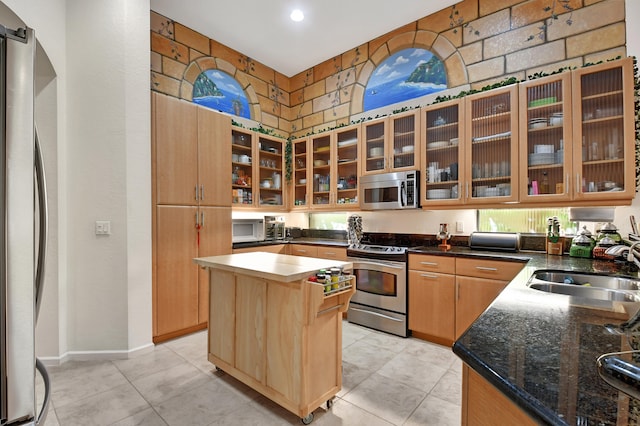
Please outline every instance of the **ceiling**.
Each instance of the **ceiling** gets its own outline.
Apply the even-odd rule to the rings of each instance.
[[[450,6],[460,0],[254,0],[214,1],[210,0],[150,0],[152,10],[184,25],[241,53],[289,77],[395,29]],[[302,22],[294,22],[288,17],[294,8],[300,8],[306,16]]]

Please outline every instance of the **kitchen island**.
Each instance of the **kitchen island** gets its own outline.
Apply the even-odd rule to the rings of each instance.
[[[342,387],[342,312],[346,312],[351,297],[355,290],[355,277],[343,276],[336,288],[326,292],[324,285],[307,280],[320,270],[335,267],[351,270],[353,264],[346,262],[261,252],[256,252],[198,258],[193,261],[210,272],[210,310],[208,328],[208,359],[219,369],[229,374],[300,417],[305,425],[313,421],[313,411],[325,402],[330,409],[334,396]]]
[[[532,254],[528,263],[491,305],[455,343],[453,350],[463,361],[463,424],[488,424],[615,425],[638,424],[640,402],[609,385],[597,374],[596,359],[601,355],[630,349],[626,338],[607,331],[603,324],[621,324],[640,308],[640,302],[590,301],[581,298],[535,290],[526,285],[533,272],[543,269],[596,273],[619,274],[637,276],[637,272],[627,265],[608,261]]]

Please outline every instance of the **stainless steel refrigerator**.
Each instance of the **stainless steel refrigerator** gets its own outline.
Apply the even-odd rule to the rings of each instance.
[[[48,379],[45,368],[35,358],[35,328],[42,287],[46,241],[46,197],[42,159],[37,139],[34,119],[35,87],[34,73],[36,44],[33,30],[26,28],[13,30],[0,25],[0,118],[2,131],[0,135],[0,244],[0,370],[0,425],[38,424],[44,421],[47,406],[37,415],[35,383],[37,368],[43,374],[48,394]]]

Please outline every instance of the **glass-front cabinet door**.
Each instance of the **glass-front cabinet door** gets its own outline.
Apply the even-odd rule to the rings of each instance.
[[[518,86],[514,85],[468,96],[465,100],[465,126],[465,173],[466,179],[464,192],[467,202],[477,204],[485,204],[511,202],[518,199],[517,193],[518,129]]]
[[[308,162],[309,164],[308,151],[308,138],[303,138],[292,141],[292,176],[291,189],[292,210],[308,209],[309,205],[309,192],[310,180]]]
[[[233,129],[231,137],[232,150],[232,205],[234,208],[239,207],[253,207],[254,201],[253,160],[253,132]]]
[[[386,171],[387,167],[386,159],[385,142],[388,130],[388,119],[379,119],[371,122],[366,122],[362,124],[362,149],[364,158],[362,162],[361,169],[362,174],[382,173]]]
[[[530,201],[534,202],[560,200],[569,200],[571,196],[571,183],[573,150],[572,137],[571,76],[570,72],[563,73],[523,83],[519,87],[520,123],[520,201]]]
[[[420,139],[419,128],[420,117],[419,110],[412,111],[395,114],[389,117],[368,122],[362,123],[362,153],[364,157],[361,167],[362,174],[373,174],[406,170],[419,170],[419,143]]]
[[[358,207],[358,171],[360,125],[353,125],[334,130],[337,156],[337,172],[334,179],[333,187],[336,191],[335,202],[341,208],[351,208]]]
[[[278,138],[262,135],[258,135],[258,157],[257,161],[258,169],[257,177],[259,180],[259,207],[277,207],[281,209],[285,207],[284,192],[283,188],[284,184],[284,178],[283,174],[284,166],[284,149],[286,140]]]
[[[461,174],[464,169],[463,147],[464,143],[464,127],[463,123],[464,109],[464,100],[454,100],[425,107],[421,110],[422,130],[421,143],[423,147],[421,162],[421,206],[459,204],[463,197],[462,185],[463,181]]]
[[[419,136],[419,125],[420,119],[419,110],[410,112],[397,114],[390,117],[389,121],[390,125],[390,143],[387,149],[387,156],[391,171],[412,170],[417,170],[419,166]]]
[[[635,138],[634,117],[634,106],[633,59],[629,57],[621,60],[587,67],[572,71],[574,118],[573,134],[574,146],[575,192],[574,197],[578,200],[629,199],[633,198],[635,189],[635,178],[634,161],[630,159],[635,157],[634,142]]]
[[[331,136],[330,131],[319,135],[311,136],[310,140],[312,167],[312,196],[310,201],[312,208],[327,208],[331,207],[331,165],[335,161],[331,143]]]

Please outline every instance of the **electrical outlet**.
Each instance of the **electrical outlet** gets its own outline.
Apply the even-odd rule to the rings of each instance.
[[[464,228],[463,221],[456,221],[456,231],[457,233],[461,233],[464,232]]]
[[[95,234],[98,235],[110,235],[111,233],[111,222],[109,221],[96,221],[95,224]]]

